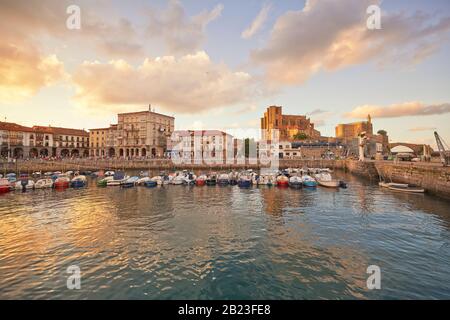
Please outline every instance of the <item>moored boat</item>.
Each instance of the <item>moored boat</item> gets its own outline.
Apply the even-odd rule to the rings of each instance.
[[[298,176],[291,176],[288,183],[289,185],[289,187],[293,188],[298,189],[302,187],[302,178]]]
[[[425,193],[425,189],[407,184],[395,183],[380,182],[379,185],[390,190],[395,191],[407,193],[410,193],[421,194]]]
[[[196,179],[195,184],[198,186],[204,186],[206,183],[207,178],[206,175],[201,175]]]
[[[87,179],[86,176],[82,175],[77,175],[72,179],[70,184],[72,188],[80,188],[85,187],[87,183]]]
[[[0,178],[0,193],[5,193],[10,191],[11,190],[11,186],[9,180],[6,178]]]
[[[54,183],[52,179],[46,178],[42,179],[37,180],[34,187],[37,189],[52,188]]]
[[[252,179],[250,175],[246,174],[241,174],[238,180],[238,186],[241,188],[247,188],[251,187],[252,183]]]
[[[302,182],[303,186],[309,188],[313,188],[317,187],[317,181],[312,177],[308,175],[303,175],[302,178]]]
[[[113,174],[113,179],[107,181],[107,186],[119,186],[130,177],[124,175],[126,174],[122,172],[117,172]],[[106,173],[105,174],[106,176]]]
[[[126,179],[121,183],[121,187],[124,188],[129,188],[134,187],[136,183],[139,179],[139,177],[135,176],[133,176]]]
[[[230,184],[230,179],[228,174],[224,173],[223,173],[218,176],[217,182],[219,186],[226,186]]]
[[[107,182],[113,180],[114,178],[113,176],[110,176],[106,177],[98,181],[97,182],[97,186],[100,187],[105,187],[107,186]]]
[[[144,184],[145,187],[150,188],[156,187],[158,185],[157,181],[151,180],[152,179],[145,181]]]
[[[217,178],[215,174],[210,174],[209,176],[208,174],[206,181],[206,185],[211,186],[215,186],[217,183]]]
[[[151,180],[151,178],[147,176],[144,176],[140,178],[136,181],[135,185],[144,185],[145,183],[146,182]]]
[[[56,178],[56,179],[53,186],[55,187],[53,188],[61,189],[68,188],[70,185],[70,178],[64,175],[61,175]]]
[[[340,184],[338,180],[332,178],[331,174],[327,172],[321,172],[317,174],[316,173],[315,178],[316,180],[320,186],[332,188],[338,188]]]
[[[279,175],[276,179],[277,186],[282,187],[287,187],[289,184],[289,178],[287,176],[283,175]]]

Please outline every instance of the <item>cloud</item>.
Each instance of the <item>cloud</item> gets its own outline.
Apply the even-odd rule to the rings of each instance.
[[[83,63],[74,73],[72,80],[77,89],[75,100],[83,106],[93,111],[113,111],[124,110],[126,107],[151,104],[163,107],[167,111],[182,113],[193,113],[213,110],[218,108],[248,101],[258,95],[258,86],[249,74],[242,72],[230,70],[226,65],[213,63],[205,52],[201,51],[195,54],[187,55],[177,58],[173,56],[165,56],[154,59],[146,59],[140,66],[135,67],[122,60],[114,60],[108,63],[90,62]]]
[[[369,30],[366,26],[367,15],[366,10],[369,5],[380,4],[380,0],[307,0],[303,10],[297,11],[289,11],[278,18],[271,32],[270,38],[265,46],[250,53],[252,61],[265,67],[267,79],[276,83],[293,84],[303,83],[313,75],[321,71],[333,71],[353,65],[374,61],[380,65],[401,63],[406,64],[418,63],[438,50],[447,36],[450,29],[450,17],[439,18],[435,15],[430,15],[419,12],[409,16],[404,13],[382,14],[382,30]]]
[[[433,131],[437,129],[434,127],[413,127],[415,128],[410,128],[409,131],[414,132],[431,131]]]
[[[192,53],[199,50],[205,38],[205,29],[208,24],[219,17],[223,9],[223,5],[219,4],[210,11],[203,11],[196,15],[191,17],[187,16],[181,3],[176,0],[172,0],[165,11],[152,10],[148,11],[149,19],[148,34],[153,37],[161,37],[165,43],[170,54],[181,54]]]
[[[326,110],[318,109],[314,109],[314,110],[306,114],[311,115],[315,115],[327,113],[329,112]]]
[[[386,107],[374,105],[365,105],[356,107],[355,109],[345,115],[346,117],[351,118],[366,118],[369,113],[373,118],[393,118],[411,116],[420,116],[444,114],[450,112],[450,103],[436,104],[429,105],[419,102],[406,102],[408,103],[394,104]]]
[[[6,42],[0,42],[0,102],[7,103],[21,101],[34,95],[42,88],[51,85],[65,78],[65,75],[63,63],[54,55],[43,55],[33,44],[22,41],[17,41],[13,44],[6,39],[2,39]]]
[[[245,39],[249,39],[261,29],[267,19],[269,12],[271,9],[272,5],[270,4],[264,4],[260,11],[253,21],[252,22],[249,27],[242,32],[241,37]]]

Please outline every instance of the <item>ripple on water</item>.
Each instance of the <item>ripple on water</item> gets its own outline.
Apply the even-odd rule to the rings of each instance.
[[[428,196],[414,197],[388,193],[371,184],[350,176],[345,176],[350,188],[337,191],[320,188],[313,190],[297,190],[262,187],[246,189],[235,187],[194,187],[172,186],[147,189],[96,188],[93,180],[89,188],[59,192],[52,190],[40,190],[24,193],[16,192],[0,196],[0,298],[91,299],[95,298],[178,299],[287,299],[398,298],[450,298],[450,276],[447,269],[450,264],[450,203]],[[382,291],[370,292],[366,289],[366,268],[372,264],[380,265],[382,272]],[[77,264],[82,270],[82,289],[77,291],[66,290],[67,267]]]

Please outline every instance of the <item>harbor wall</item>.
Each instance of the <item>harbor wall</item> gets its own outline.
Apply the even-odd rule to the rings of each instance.
[[[437,165],[416,164],[408,163],[393,163],[387,164],[384,162],[375,162],[374,165],[381,178],[389,181],[412,184],[424,188],[429,193],[434,194],[447,199],[450,200],[450,167],[445,167]]]

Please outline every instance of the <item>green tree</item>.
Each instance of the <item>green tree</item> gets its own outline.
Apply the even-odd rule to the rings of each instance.
[[[300,133],[295,134],[293,138],[295,139],[293,140],[305,140],[309,138],[308,135],[304,134],[306,133],[298,132]]]

